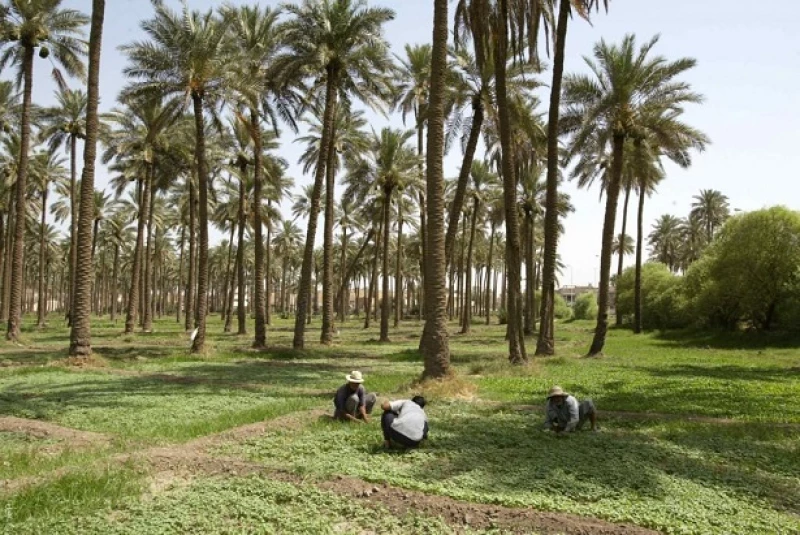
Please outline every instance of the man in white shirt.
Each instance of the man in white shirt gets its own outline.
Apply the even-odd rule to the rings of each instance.
[[[398,400],[393,402],[385,401],[382,405],[384,412],[381,419],[385,448],[390,448],[393,441],[394,442],[408,448],[416,448],[428,435],[428,422],[424,409],[426,402],[423,396],[415,396],[410,400]]]

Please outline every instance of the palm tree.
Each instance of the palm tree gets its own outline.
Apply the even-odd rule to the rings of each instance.
[[[107,162],[114,158],[133,170],[137,178],[137,185],[141,195],[132,277],[129,293],[125,332],[130,333],[134,332],[139,301],[139,293],[144,283],[139,275],[144,263],[146,280],[149,272],[149,241],[145,251],[145,231],[150,228],[147,224],[152,211],[158,157],[174,152],[174,145],[172,127],[181,119],[180,102],[176,99],[165,103],[159,95],[146,95],[142,97],[125,99],[125,108],[112,110],[106,117],[106,121],[114,126],[105,137],[107,146],[103,159]],[[145,301],[149,303],[150,296],[149,287],[145,289]],[[147,305],[144,312],[146,324],[149,317]],[[145,325],[145,330],[149,330],[150,326]]]
[[[681,247],[682,239],[682,228],[685,222],[681,219],[675,216],[668,214],[663,215],[654,223],[652,231],[648,237],[648,241],[652,251],[651,253],[653,259],[664,264],[672,271],[677,271],[679,264],[679,251]]]
[[[381,194],[383,209],[382,223],[383,271],[382,305],[380,342],[388,342],[389,317],[390,313],[389,284],[389,257],[388,252],[391,205],[396,193],[401,192],[408,184],[416,179],[418,158],[414,151],[407,145],[407,141],[414,135],[413,131],[394,130],[390,128],[384,128],[379,135],[374,133],[370,149],[363,159],[349,163],[350,168],[346,179],[347,189],[344,195],[347,199],[355,198],[356,204],[363,205],[369,195],[377,192]]]
[[[277,136],[277,122],[276,111],[284,117],[290,125],[294,126],[292,105],[295,101],[293,92],[287,87],[295,81],[290,80],[284,85],[274,85],[276,74],[271,71],[276,56],[282,44],[281,31],[277,22],[279,11],[266,8],[243,6],[236,8],[228,6],[224,11],[233,20],[232,31],[240,55],[235,64],[247,90],[240,92],[238,97],[242,110],[237,113],[238,120],[245,124],[253,143],[253,203],[252,208],[255,257],[254,275],[255,283],[254,299],[255,317],[255,335],[253,347],[258,349],[266,347],[266,298],[264,290],[264,251],[262,214],[263,168],[263,155],[264,143],[261,124],[265,117],[270,120]],[[250,87],[254,81],[257,87]]]
[[[450,356],[447,325],[447,310],[446,261],[444,237],[444,172],[443,168],[448,24],[448,0],[434,0],[433,39],[431,58],[431,75],[427,119],[426,171],[427,195],[426,231],[424,289],[426,320],[419,346],[424,356],[424,366],[423,377],[430,378],[444,377],[450,373]]]
[[[472,288],[473,254],[477,221],[479,217],[483,219],[483,212],[487,203],[491,201],[498,183],[498,178],[496,174],[492,173],[487,163],[483,162],[474,162],[470,173],[471,181],[471,187],[468,193],[472,200],[470,230],[466,265],[465,270],[466,275],[464,308],[463,313],[461,333],[466,334],[470,332],[472,309]]]
[[[198,324],[191,351],[197,353],[203,350],[205,341],[208,285],[208,210],[209,171],[206,150],[206,138],[204,112],[206,108],[212,110],[223,89],[234,87],[239,80],[230,80],[233,74],[230,67],[236,59],[234,51],[226,39],[230,19],[217,17],[212,11],[205,12],[190,11],[185,4],[181,15],[162,5],[158,5],[153,19],[143,22],[142,29],[149,35],[149,41],[132,43],[121,48],[128,54],[131,64],[123,72],[137,81],[129,92],[133,94],[151,93],[166,96],[175,95],[191,99],[195,126],[195,156],[198,184],[199,245],[198,294],[197,312]]]
[[[427,109],[430,93],[430,78],[432,49],[430,44],[412,45],[405,45],[406,59],[398,58],[400,62],[400,69],[398,73],[397,88],[395,107],[400,109],[404,124],[408,114],[413,112],[417,134],[417,153],[420,159],[419,170],[420,183],[424,180],[424,174],[422,158],[424,151],[424,130],[427,118]],[[424,267],[426,235],[425,193],[422,187],[417,190],[420,216],[420,242],[422,250],[422,276],[424,279]]]
[[[16,204],[16,220],[22,224],[16,224],[13,245],[10,302],[7,336],[8,340],[17,340],[20,332],[24,260],[24,242],[28,165],[30,146],[34,51],[38,48],[40,58],[49,58],[52,49],[53,58],[70,76],[84,76],[85,68],[80,58],[87,52],[85,42],[81,40],[83,26],[90,20],[77,10],[63,9],[60,0],[30,0],[24,2],[16,1],[10,2],[0,10],[0,26],[4,39],[0,44],[4,49],[0,58],[0,71],[10,65],[19,68],[17,82],[23,84],[23,95],[19,160],[17,171]]]
[[[708,189],[702,189],[699,194],[693,197],[694,201],[692,205],[691,215],[699,219],[705,227],[707,244],[712,241],[716,230],[720,227],[730,215],[730,210],[727,196],[716,190]]]
[[[558,14],[553,40],[555,46],[548,118],[547,143],[547,162],[543,257],[542,276],[542,296],[539,337],[537,343],[536,355],[553,355],[555,351],[553,321],[558,235],[558,219],[559,147],[558,138],[560,130],[559,123],[559,115],[561,104],[562,83],[568,24],[573,9],[588,22],[591,9],[599,9],[601,2],[607,12],[609,0],[559,0]],[[537,37],[534,33],[533,43],[537,43]],[[547,2],[555,4],[555,0]]]
[[[332,248],[333,218],[327,218],[327,204],[333,200],[332,192],[334,188],[335,176],[341,166],[341,159],[339,155],[346,155],[350,158],[357,158],[367,150],[370,139],[363,130],[367,123],[362,112],[351,110],[349,106],[338,105],[335,111],[334,128],[331,134],[331,147],[326,174],[326,183],[324,189],[326,201],[326,216],[324,224],[323,263],[323,311],[321,341],[326,344],[332,342],[333,328]],[[308,134],[295,140],[304,143],[308,146],[300,158],[305,173],[310,172],[319,160],[323,129],[323,107],[318,105],[314,108]]]
[[[290,258],[299,246],[302,240],[301,229],[292,221],[288,220],[284,220],[281,227],[277,231],[271,244],[275,246],[275,252],[281,259],[282,263],[281,274],[281,280],[280,309],[281,313],[286,313],[287,285]]]
[[[66,89],[56,92],[57,106],[43,109],[40,113],[40,119],[43,125],[40,135],[43,139],[49,139],[49,144],[52,149],[58,149],[66,144],[70,158],[70,186],[69,191],[70,209],[70,254],[69,273],[70,309],[72,302],[71,294],[74,287],[74,277],[77,254],[76,244],[77,238],[77,143],[78,139],[84,140],[86,136],[86,130],[85,117],[88,100],[86,93],[81,90],[74,90]],[[69,311],[67,316],[71,319],[72,315]]]
[[[615,237],[612,246],[612,254],[623,256],[628,256],[634,253],[635,249],[634,239],[629,234],[620,234],[619,236]]]
[[[688,84],[674,81],[676,77],[693,67],[696,60],[686,58],[671,62],[660,56],[650,58],[650,52],[659,39],[653,38],[636,52],[634,35],[627,35],[620,46],[610,45],[602,41],[594,47],[595,62],[585,58],[594,78],[587,75],[570,75],[565,82],[565,99],[567,110],[563,119],[564,130],[573,134],[567,160],[586,149],[587,141],[601,132],[610,140],[612,151],[611,174],[606,189],[606,206],[602,240],[597,327],[589,353],[591,357],[602,352],[608,325],[608,304],[611,255],[617,206],[624,168],[626,139],[638,140],[653,139],[668,157],[674,157],[679,162],[685,155],[687,145],[702,150],[707,140],[704,135],[682,122],[680,118],[685,104],[702,102],[702,96],[692,92]]]
[[[80,208],[78,226],[77,250],[74,299],[71,338],[69,353],[73,355],[86,355],[91,353],[91,334],[90,325],[94,243],[92,236],[92,224],[96,219],[94,203],[84,202]],[[99,95],[99,79],[103,26],[105,10],[105,0],[93,0],[89,46],[89,67],[87,97],[86,134],[84,145],[84,165],[81,180],[81,198],[88,200],[94,196],[94,176],[99,123],[98,113]]]
[[[392,93],[386,73],[391,73],[393,69],[388,52],[388,45],[382,34],[382,26],[395,16],[390,9],[368,7],[364,0],[305,0],[301,5],[290,5],[285,8],[292,18],[287,22],[285,35],[288,51],[276,64],[276,72],[301,74],[313,78],[317,87],[325,86],[325,107],[319,155],[315,170],[314,186],[310,200],[310,212],[298,294],[293,347],[303,349],[313,256],[319,202],[329,156],[338,96],[352,94],[376,107]]]
[[[45,288],[45,240],[47,224],[46,220],[48,195],[51,184],[64,179],[66,175],[66,170],[63,166],[63,160],[56,155],[56,150],[52,149],[35,154],[30,165],[30,173],[33,185],[41,200],[40,215],[40,230],[38,290],[37,324],[40,328],[45,326],[46,301]]]

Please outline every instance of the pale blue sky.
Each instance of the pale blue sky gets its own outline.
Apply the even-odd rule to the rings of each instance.
[[[662,213],[687,215],[693,196],[702,188],[718,189],[729,196],[733,208],[750,210],[778,203],[800,210],[800,182],[792,158],[797,158],[800,120],[800,38],[794,30],[800,15],[800,1],[772,0],[760,4],[727,0],[675,0],[671,2],[643,2],[639,0],[611,0],[610,13],[593,16],[593,27],[578,19],[571,24],[567,45],[565,73],[582,70],[582,58],[600,38],[616,42],[626,33],[635,32],[641,42],[660,32],[661,40],[655,51],[671,59],[690,55],[698,60],[698,66],[684,78],[706,97],[706,103],[686,110],[686,121],[708,133],[713,143],[705,153],[696,155],[693,167],[685,172],[668,165],[668,178],[646,205],[646,229]],[[570,183],[563,188],[570,193],[577,211],[566,220],[566,233],[558,248],[567,267],[562,277],[562,284],[596,282],[603,209],[596,190],[579,191]],[[149,0],[108,0],[101,81],[101,108],[109,110],[125,81],[121,73],[125,61],[116,47],[143,36],[138,23],[153,13]],[[430,42],[432,25],[432,2],[428,0],[383,0],[370,3],[394,8],[397,18],[386,26],[386,33],[394,52],[401,55],[404,43]],[[43,104],[51,101],[54,88],[45,61],[37,60],[34,100]],[[285,131],[282,153],[293,165],[290,173],[301,185],[311,180],[295,165],[300,149]],[[461,151],[456,146],[445,161],[448,177],[457,174]],[[191,8],[205,9],[222,4],[213,0],[188,0]],[[65,0],[65,5],[90,12],[91,0]],[[387,120],[376,116],[371,124],[377,129],[388,123],[400,126],[399,115]],[[106,184],[107,174],[101,169],[97,186]],[[179,8],[179,0],[167,0],[167,4]],[[543,74],[543,81],[549,82],[549,73]],[[279,2],[260,2],[264,5],[275,5]]]

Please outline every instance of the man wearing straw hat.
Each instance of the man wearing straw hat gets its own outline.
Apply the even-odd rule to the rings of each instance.
[[[367,393],[363,385],[364,381],[363,374],[356,370],[345,376],[347,383],[343,385],[338,389],[334,398],[334,418],[339,420],[360,422],[365,423],[369,423],[369,416],[377,399],[376,393]]]
[[[590,421],[592,431],[597,431],[596,420],[596,409],[592,400],[588,399],[579,403],[577,399],[567,393],[560,386],[553,386],[550,390],[547,397],[546,416],[544,430],[559,433],[569,433],[581,429],[586,420]]]

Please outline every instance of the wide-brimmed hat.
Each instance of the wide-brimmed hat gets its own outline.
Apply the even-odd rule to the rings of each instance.
[[[549,391],[547,398],[549,399],[550,398],[558,396],[567,396],[568,394],[559,386],[553,386]]]
[[[361,372],[356,370],[353,370],[350,375],[346,375],[346,380],[350,383],[357,383],[359,384],[364,382],[364,380]]]

